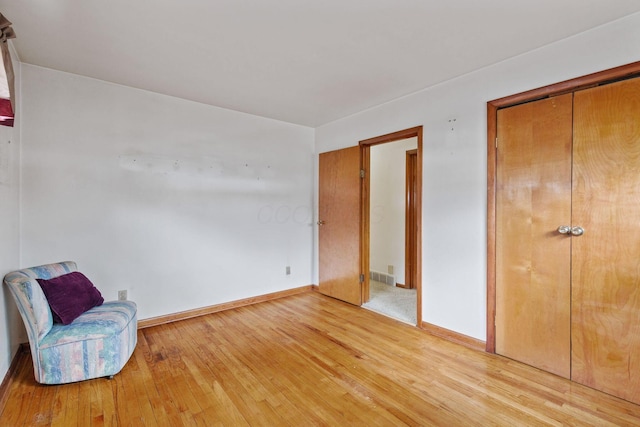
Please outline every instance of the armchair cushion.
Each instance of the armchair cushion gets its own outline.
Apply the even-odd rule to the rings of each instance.
[[[54,322],[68,325],[84,312],[94,307],[102,304],[104,300],[101,294],[85,275],[76,271],[49,279],[37,279],[45,295],[52,312]]]

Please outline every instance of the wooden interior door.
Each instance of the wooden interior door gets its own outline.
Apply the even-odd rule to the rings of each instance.
[[[557,232],[559,225],[571,225],[571,155],[572,133],[572,93],[499,110],[497,118],[496,211],[496,299],[495,340],[497,353],[567,378],[570,378],[570,260],[571,238]]]
[[[361,206],[360,147],[356,146],[348,148],[319,154],[319,163],[319,291],[324,294],[357,305],[362,305],[362,295],[360,279],[361,259],[360,210]]]
[[[573,225],[584,228],[584,234],[572,238],[573,301],[572,316],[572,380],[640,404],[640,77],[576,92],[574,106]]]

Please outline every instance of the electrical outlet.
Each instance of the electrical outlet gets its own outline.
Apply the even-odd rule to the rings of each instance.
[[[286,275],[290,275],[291,274],[291,270],[290,266],[286,266]]]
[[[394,273],[394,266],[392,265],[388,265],[388,274],[393,275]]]
[[[127,300],[127,290],[121,290],[119,291],[118,292],[118,300]]]

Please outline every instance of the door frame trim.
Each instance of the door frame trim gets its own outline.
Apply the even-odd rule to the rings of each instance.
[[[417,235],[416,246],[416,255],[417,259],[416,266],[417,320],[417,326],[421,328],[422,322],[422,246],[422,156],[423,126],[415,127],[359,141],[361,152],[361,167],[365,172],[365,176],[362,180],[361,203],[361,240],[362,244],[361,251],[361,264],[365,279],[362,288],[362,302],[368,301],[369,291],[369,276],[370,238],[369,232],[370,228],[370,150],[372,146],[401,140],[416,137],[417,141],[417,158],[416,177],[417,181],[416,212],[417,219],[416,230]]]
[[[486,352],[495,353],[495,325],[496,303],[496,203],[497,141],[497,110],[519,104],[575,91],[612,82],[618,80],[640,76],[640,61],[598,72],[494,100],[487,102],[487,243],[487,302],[486,313],[487,317],[486,344]]]
[[[403,288],[412,289],[416,287],[417,280],[415,276],[417,259],[415,259],[417,255],[417,241],[415,236],[418,234],[416,230],[417,219],[416,202],[418,190],[417,163],[417,149],[412,149],[405,152],[405,237],[405,278]]]

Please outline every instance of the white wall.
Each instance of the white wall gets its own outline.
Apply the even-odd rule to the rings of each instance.
[[[126,289],[139,306],[139,319],[143,319],[312,284],[312,263],[313,129],[218,108],[29,65],[23,64],[22,121],[22,265],[27,266],[72,259],[103,293],[105,299],[117,299],[117,290]],[[291,266],[291,275],[285,275],[285,266]]]
[[[485,340],[486,315],[486,101],[640,60],[640,13],[620,20],[441,84],[417,93],[326,125],[316,129],[316,153],[355,145],[361,140],[424,124],[423,157],[423,261],[422,295],[424,321],[479,339]]]
[[[20,245],[19,232],[19,180],[20,124],[20,63],[11,48],[12,57],[15,76],[16,98],[14,102],[16,113],[14,128],[0,126],[0,273],[0,280],[9,272],[19,268],[19,249]],[[1,284],[0,295],[0,382],[3,380],[20,343],[26,342],[26,333],[22,324],[17,308],[9,291],[5,286]]]
[[[417,148],[417,137],[404,140],[372,146],[370,152],[370,270],[384,273],[388,273],[388,266],[392,265],[396,283],[405,284],[405,222],[406,200],[406,151]]]

